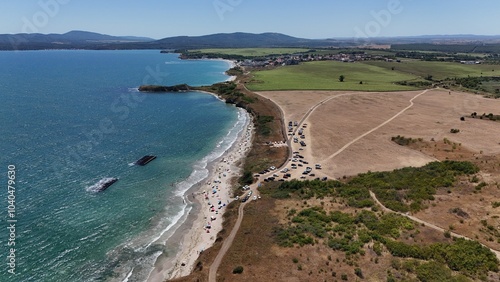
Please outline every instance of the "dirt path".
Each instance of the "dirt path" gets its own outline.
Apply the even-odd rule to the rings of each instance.
[[[232,229],[230,235],[225,239],[221,248],[218,254],[212,263],[209,270],[209,282],[216,282],[217,271],[221,263],[224,256],[228,250],[230,248],[239,229],[244,215],[244,208],[248,201],[244,203],[239,206],[238,213],[238,217],[235,225]]]
[[[395,115],[376,127],[364,133],[345,145],[340,149],[333,154],[320,161],[320,162],[324,162],[333,158],[361,139],[379,129],[392,121],[398,117],[409,109],[413,107],[414,103],[413,102],[415,99],[429,91],[429,89],[427,89],[413,97],[410,101],[410,105],[404,109],[399,112]]]
[[[244,212],[244,208],[251,200],[241,204],[238,210],[238,218],[229,236],[225,239],[219,252],[209,268],[209,282],[216,282],[217,272],[223,258],[231,246],[243,220]],[[331,159],[365,136],[377,130],[390,122],[402,114],[414,105],[413,100],[426,93],[429,90],[426,90],[413,97],[410,101],[410,105],[383,123],[360,136],[354,139],[332,155],[326,158],[325,160]],[[326,98],[311,107],[302,118],[294,131],[294,133],[299,129],[304,122],[317,108],[335,98],[346,96],[364,94],[362,93],[345,93]],[[268,174],[260,176],[257,182],[251,185],[251,191],[256,195],[258,183],[260,183],[267,177],[274,172],[269,172]],[[291,142],[292,137],[288,137],[286,140],[289,150],[289,160],[292,155]],[[282,109],[279,107],[281,112],[283,123],[285,117]],[[277,169],[278,170],[287,166],[290,161],[284,163],[282,167]],[[269,98],[267,98],[277,105],[280,105],[277,102]],[[500,259],[500,252],[495,251],[495,252]],[[387,209],[379,203],[377,199],[374,199],[385,209]],[[435,226],[436,228],[440,227]]]
[[[414,221],[424,225],[433,229],[444,233],[444,232],[448,231],[438,226],[420,219],[414,216],[407,214],[394,211],[384,206],[377,198],[375,194],[371,191],[370,190],[370,195],[375,202],[386,212],[395,213],[406,217]],[[474,240],[466,236],[449,231],[451,236],[458,238],[462,238],[468,240],[474,241]],[[500,260],[500,251],[491,248],[481,243],[479,243],[483,246],[487,248],[496,255],[498,260]]]

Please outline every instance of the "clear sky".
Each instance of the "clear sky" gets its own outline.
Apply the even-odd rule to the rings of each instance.
[[[145,36],[158,39],[178,35],[200,35],[241,31],[254,33],[277,32],[304,38],[400,36],[448,34],[500,35],[500,1],[496,0],[353,0],[349,1],[329,0],[141,0],[0,0],[0,33],[63,33],[73,30],[82,30],[114,35],[124,35]]]

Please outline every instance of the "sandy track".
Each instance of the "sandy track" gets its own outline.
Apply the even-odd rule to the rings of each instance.
[[[321,163],[324,169],[318,173],[331,177],[341,177],[345,175],[354,175],[368,171],[387,171],[408,166],[422,166],[436,159],[397,144],[391,141],[391,137],[401,135],[406,137],[441,140],[446,138],[476,152],[487,154],[500,154],[500,128],[497,123],[483,120],[466,118],[466,122],[460,121],[459,116],[466,116],[475,111],[481,114],[496,113],[500,107],[500,100],[488,99],[475,95],[438,89],[430,89],[423,96],[421,91],[391,92],[349,92],[327,91],[274,91],[257,93],[279,104],[287,121],[302,121],[308,124],[305,139],[307,146],[301,153],[311,163]],[[301,147],[294,143],[289,143],[294,152]],[[451,128],[461,129],[459,134],[450,133]],[[413,103],[408,106],[409,99]]]
[[[402,216],[404,216],[418,223],[426,225],[426,226],[443,233],[448,230],[446,230],[436,225],[420,219],[414,216],[394,211],[384,206],[378,199],[375,194],[371,191],[370,190],[370,195],[372,198],[384,211],[398,214]],[[451,236],[458,238],[462,238],[468,240],[475,241],[477,241],[466,236],[449,231]],[[479,243],[483,246],[487,248],[496,255],[498,260],[500,260],[500,251],[491,248],[481,243]]]
[[[294,129],[294,133],[307,121],[308,125],[306,141],[310,146],[301,153],[312,163],[326,162],[330,167],[321,171],[316,174],[330,176],[339,174],[339,167],[344,166],[349,167],[344,173],[352,175],[369,170],[377,171],[394,169],[405,166],[421,166],[435,159],[401,146],[396,145],[386,138],[401,134],[413,137],[430,137],[455,139],[473,149],[494,153],[500,152],[500,146],[492,146],[492,144],[500,145],[494,136],[500,136],[494,132],[500,131],[494,122],[471,120],[467,123],[460,122],[457,117],[474,111],[494,112],[500,106],[499,102],[467,94],[438,90],[426,90],[415,94],[416,91],[383,93],[316,91],[286,91],[258,92],[259,95],[269,99],[278,105],[286,121],[300,121],[299,126]],[[360,122],[353,124],[348,115],[335,116],[335,110],[318,113],[317,109],[329,108],[333,99],[347,96],[364,97],[352,105],[346,104],[347,110],[359,110],[362,106],[372,111],[381,112],[379,99],[388,97],[384,113],[398,112],[374,127],[376,121],[380,122],[384,114],[376,117],[360,114]],[[210,268],[209,281],[215,282],[217,270],[224,256],[232,244],[243,218],[244,203],[240,206],[237,222]],[[324,153],[332,150],[331,143],[325,142],[328,138],[343,139],[344,145],[332,153]],[[444,232],[443,228],[408,215],[402,214],[417,222],[422,223],[436,230]],[[449,126],[459,126],[465,129],[463,135],[449,135]],[[319,126],[320,123],[327,124],[332,121],[341,125],[336,132],[328,131],[329,127]],[[293,137],[288,137],[287,142],[291,152],[298,149],[299,145],[290,142]],[[484,131],[492,133],[480,140],[475,139]],[[258,184],[274,172],[259,177]],[[357,136],[352,134],[363,129],[368,130]],[[252,192],[257,193],[257,184],[252,184]],[[372,195],[375,201],[386,210],[393,212],[385,207]],[[291,177],[297,179],[300,174],[296,170]],[[453,237],[470,238],[452,232]],[[500,251],[489,248],[494,252],[500,260]],[[419,104],[416,108],[414,100],[420,97]],[[339,165],[331,165],[334,158]],[[375,151],[374,154],[367,154],[367,150]],[[291,161],[287,161],[283,167],[289,166]],[[410,105],[403,107],[409,98]],[[366,107],[367,101],[374,102]],[[433,95],[423,95],[430,91]],[[379,159],[372,159],[375,154]],[[391,157],[397,160],[391,162]],[[380,132],[385,125],[384,132]],[[315,127],[312,133],[311,127]]]
[[[223,258],[231,246],[238,231],[240,227],[242,220],[244,216],[244,209],[245,205],[250,202],[247,201],[239,206],[238,213],[238,217],[235,225],[231,231],[230,235],[224,240],[223,244],[216,257],[212,263],[209,270],[209,282],[216,282],[217,271],[221,263]]]
[[[395,115],[384,122],[361,135],[356,138],[345,145],[340,149],[333,154],[322,160],[319,162],[324,162],[329,160],[333,158],[361,139],[379,129],[389,123],[414,106],[414,102],[413,101],[420,96],[428,92],[428,90],[424,90],[424,91],[420,93],[413,97],[410,101],[410,105],[404,109],[399,112]]]

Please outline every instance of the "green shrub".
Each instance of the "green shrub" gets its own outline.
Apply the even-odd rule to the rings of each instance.
[[[244,270],[242,266],[238,266],[233,269],[233,274],[241,274],[243,271]]]
[[[244,185],[248,185],[252,184],[254,180],[253,175],[251,171],[245,170],[243,174],[240,179],[240,184]]]
[[[391,140],[399,145],[404,146],[406,146],[412,143],[415,143],[416,141],[416,139],[409,138],[405,138],[404,136],[397,135],[399,136],[392,137]]]
[[[361,278],[363,278],[363,274],[361,268],[357,267],[359,268],[355,268],[354,273],[355,271],[355,275]]]

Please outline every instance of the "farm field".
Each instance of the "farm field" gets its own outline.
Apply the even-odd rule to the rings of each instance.
[[[209,49],[189,50],[190,53],[208,53],[217,54],[236,55],[248,57],[255,57],[271,55],[286,54],[291,54],[301,52],[306,52],[310,49],[300,48],[216,48],[214,49]]]
[[[421,80],[417,76],[397,71],[393,71],[383,67],[371,65],[363,63],[345,63],[334,61],[318,61],[305,63],[293,66],[287,66],[272,70],[256,71],[252,80],[248,85],[249,89],[255,91],[284,90],[342,90],[365,91],[390,91],[413,90],[418,89],[410,86],[399,85],[395,82],[404,81],[416,81]],[[344,82],[339,81],[340,74],[345,76]]]

